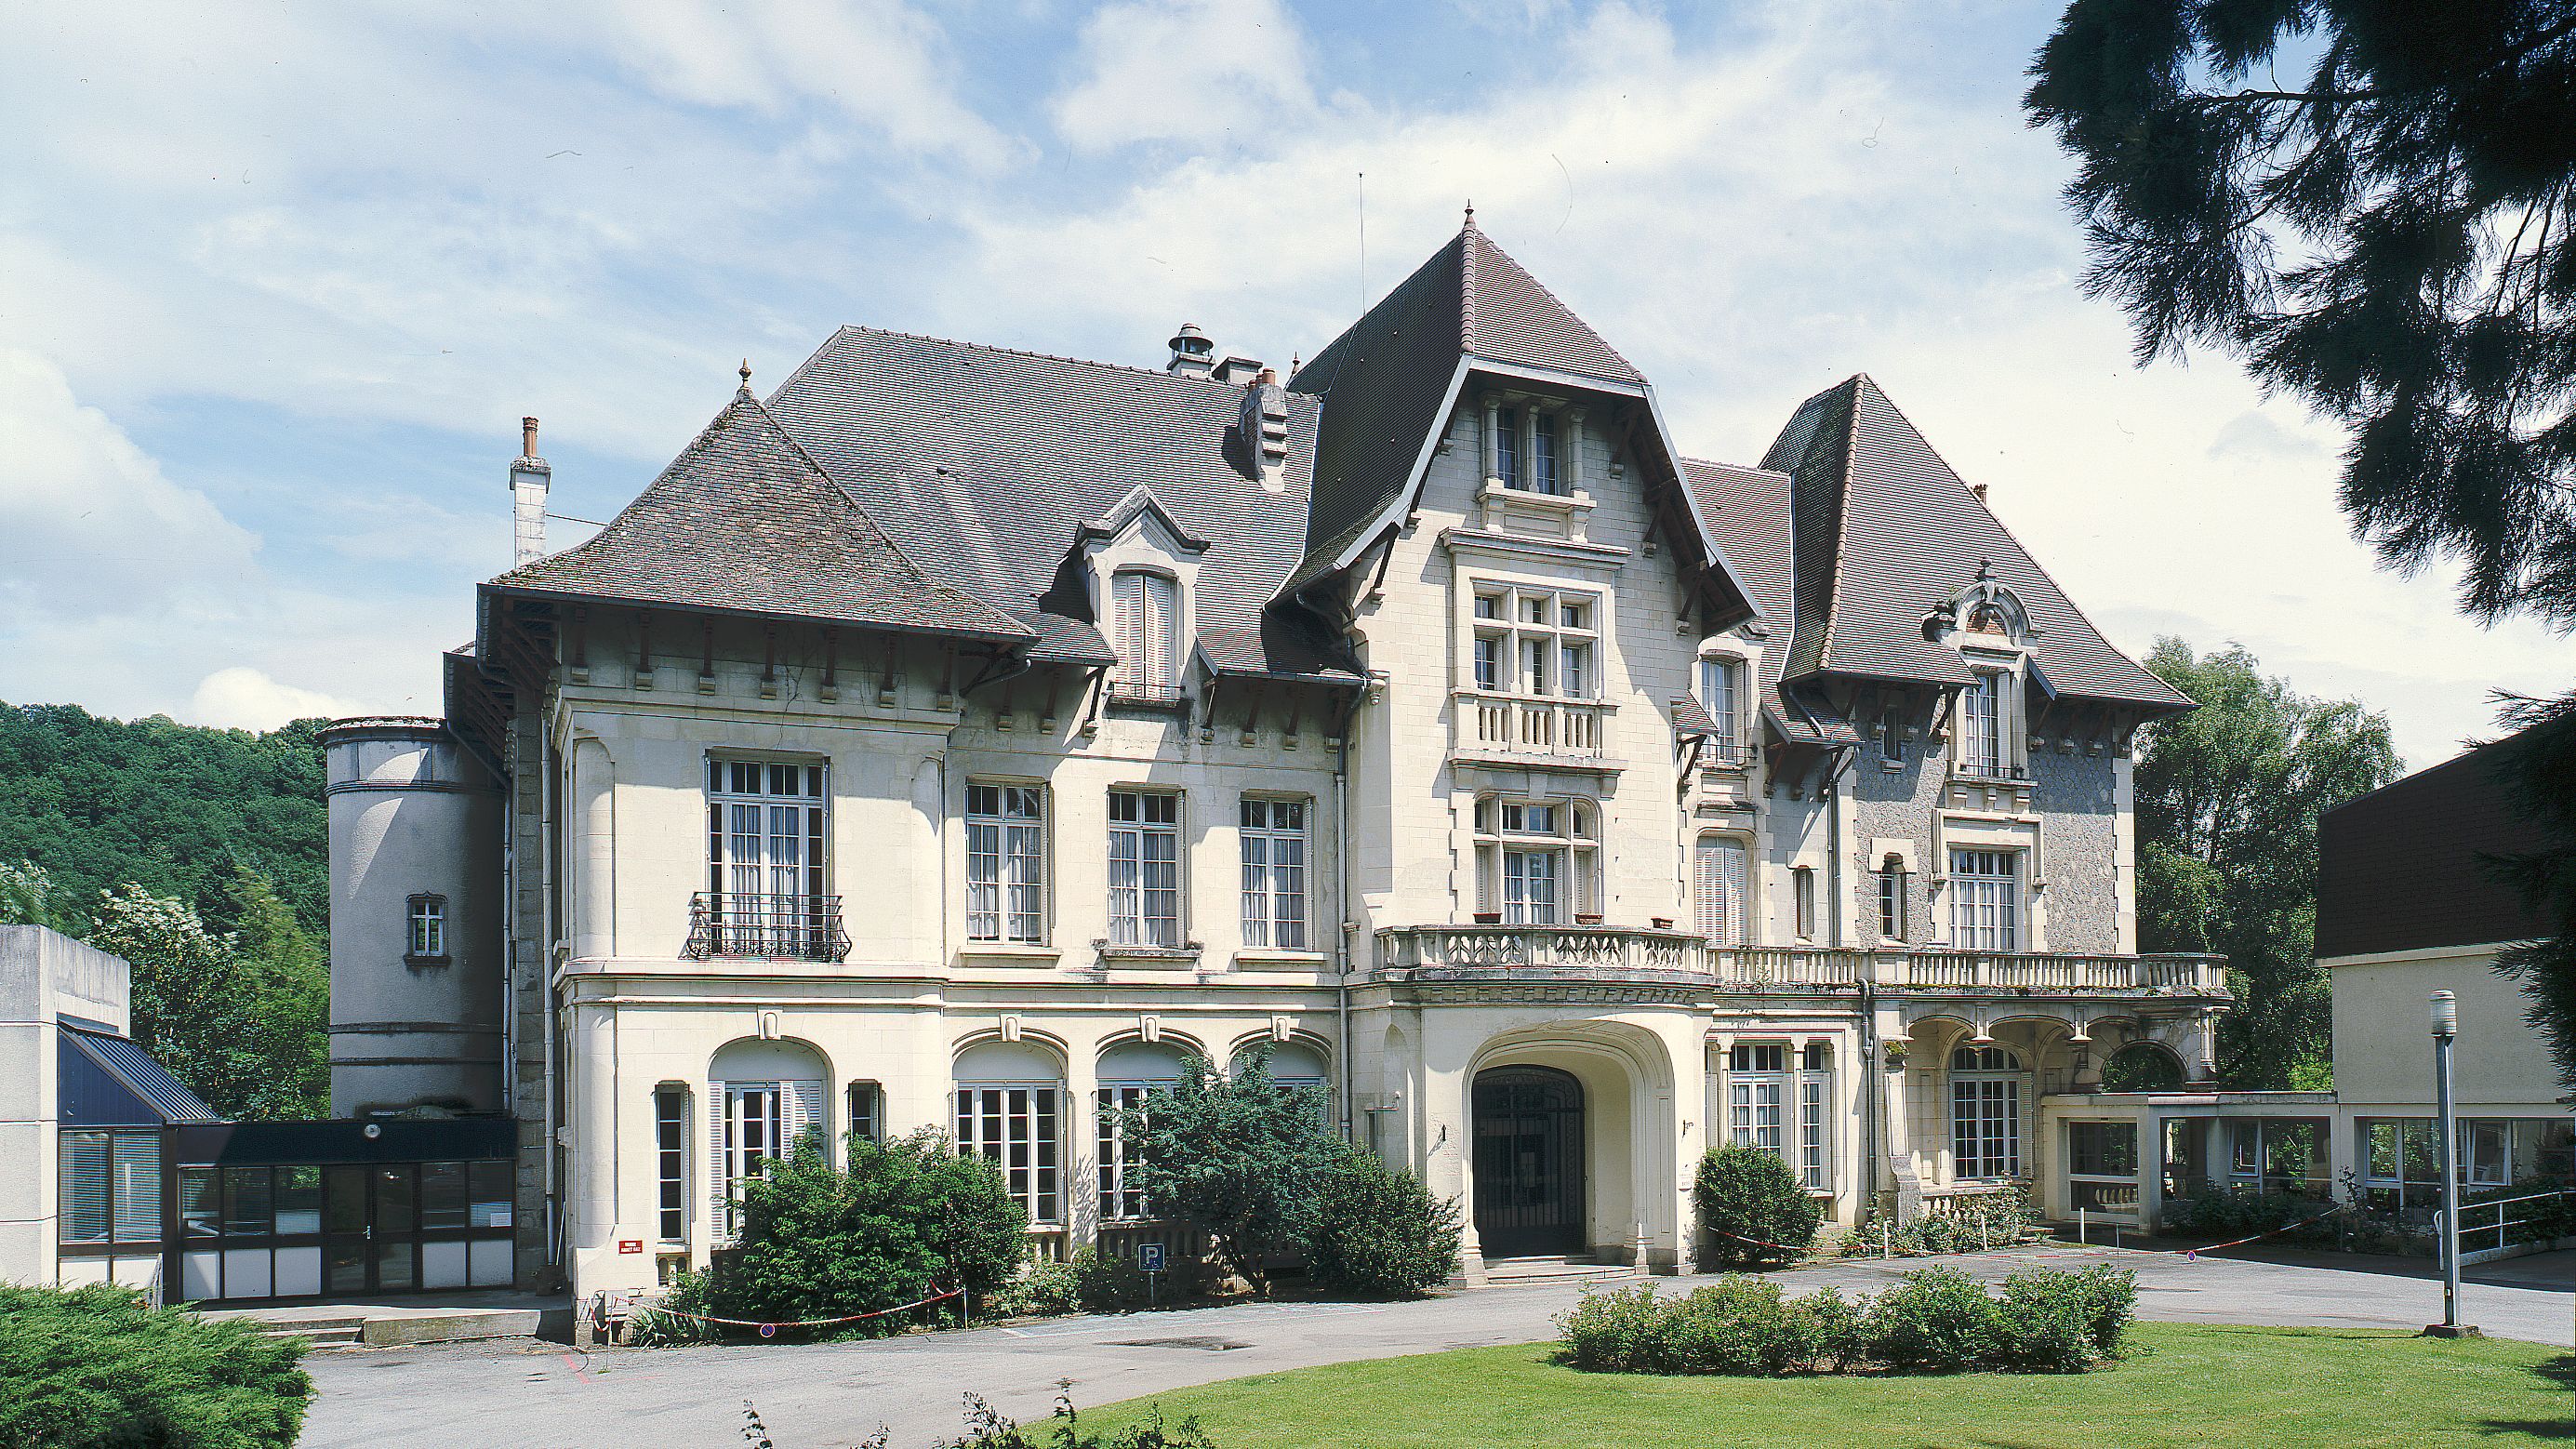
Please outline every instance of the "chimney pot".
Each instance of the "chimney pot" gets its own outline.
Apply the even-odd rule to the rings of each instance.
[[[537,457],[537,443],[539,420],[536,416],[522,416],[522,457]]]
[[[1260,371],[1257,381],[1259,385],[1268,386],[1276,385],[1278,381],[1278,374],[1275,368],[1265,366]]]

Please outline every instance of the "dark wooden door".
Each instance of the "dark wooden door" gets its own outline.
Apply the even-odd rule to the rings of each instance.
[[[1495,1258],[1547,1254],[1578,1254],[1586,1248],[1582,1089],[1571,1074],[1542,1067],[1503,1067],[1479,1073],[1474,1084],[1474,1218],[1484,1257]]]

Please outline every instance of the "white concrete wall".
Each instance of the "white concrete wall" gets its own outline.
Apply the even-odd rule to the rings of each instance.
[[[0,1174],[0,1281],[46,1285],[55,1282],[58,1229],[58,1022],[67,1015],[125,1032],[129,1027],[129,969],[125,961],[41,926],[0,925],[0,1162],[14,1167]]]

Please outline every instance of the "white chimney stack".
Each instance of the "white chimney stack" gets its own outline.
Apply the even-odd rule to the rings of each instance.
[[[510,472],[514,531],[513,568],[525,565],[546,555],[545,520],[551,481],[551,468],[537,453],[538,418],[531,416],[522,418],[522,455],[513,462]]]

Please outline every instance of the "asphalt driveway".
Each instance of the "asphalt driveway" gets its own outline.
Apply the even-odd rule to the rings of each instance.
[[[1074,1319],[862,1343],[578,1352],[530,1341],[320,1353],[307,1360],[318,1390],[302,1443],[308,1449],[394,1449],[398,1446],[739,1446],[745,1400],[753,1402],[781,1449],[857,1445],[883,1424],[901,1449],[956,1432],[961,1392],[977,1391],[1023,1422],[1044,1417],[1063,1379],[1081,1404],[1094,1405],[1215,1380],[1319,1364],[1544,1339],[1578,1290],[1560,1286],[1504,1289],[1397,1304],[1279,1304]],[[2142,1317],[2169,1321],[2416,1329],[2439,1317],[2439,1283],[2399,1272],[2048,1246],[1939,1260],[1991,1279],[2032,1264],[2071,1268],[2108,1260],[2139,1271]],[[2576,1253],[2503,1263],[2464,1290],[2465,1316],[2490,1335],[2569,1345],[2576,1330]],[[1792,1292],[1836,1283],[1864,1293],[1931,1260],[1850,1260],[1779,1275]],[[1667,1292],[1697,1280],[1665,1280]]]

